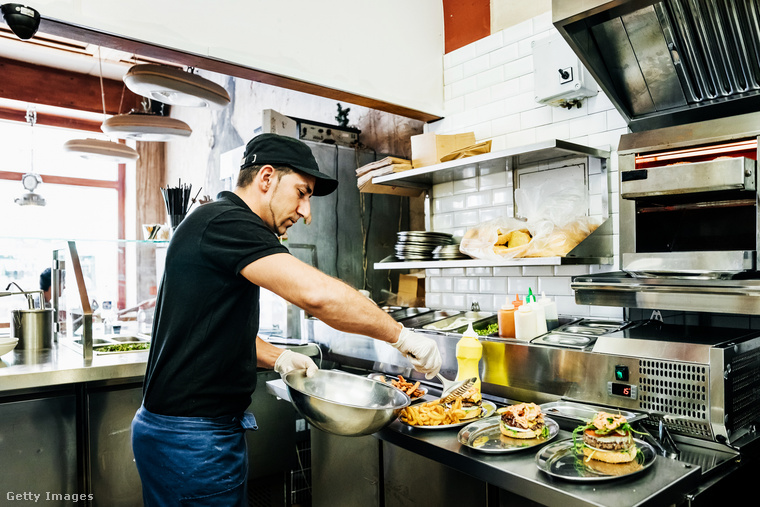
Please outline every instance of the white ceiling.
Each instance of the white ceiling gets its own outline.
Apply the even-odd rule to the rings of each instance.
[[[172,65],[171,63],[145,58],[109,48],[49,35],[38,33],[30,40],[24,41],[15,36],[6,26],[0,25],[0,56],[7,58],[75,72],[97,76],[101,75],[105,78],[120,81],[129,68],[136,63],[158,63]]]

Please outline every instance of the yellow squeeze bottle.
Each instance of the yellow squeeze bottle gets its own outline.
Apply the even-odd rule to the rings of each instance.
[[[482,345],[478,339],[478,335],[474,330],[470,321],[467,329],[457,344],[456,349],[456,354],[458,365],[458,372],[455,380],[459,381],[474,377],[476,378],[475,387],[480,394],[481,385],[481,381],[479,373],[479,363],[482,356]]]

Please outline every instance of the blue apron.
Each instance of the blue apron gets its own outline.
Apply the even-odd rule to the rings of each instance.
[[[239,416],[230,416],[215,418],[179,417],[153,414],[141,406],[132,421],[132,447],[139,475],[142,481],[144,506],[183,506],[244,507],[248,505],[246,488],[248,464],[245,429],[257,429],[255,417],[247,412]]]

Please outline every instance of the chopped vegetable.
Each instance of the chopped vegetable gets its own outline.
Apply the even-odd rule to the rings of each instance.
[[[485,336],[493,334],[498,333],[498,323],[490,323],[486,328],[482,329],[477,329],[475,330],[478,335]]]
[[[101,346],[94,348],[98,352],[121,352],[139,350],[146,350],[150,348],[150,343],[146,342],[139,343],[133,343],[117,344]]]

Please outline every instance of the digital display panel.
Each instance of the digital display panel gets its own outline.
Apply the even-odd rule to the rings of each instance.
[[[635,397],[635,393],[633,388],[634,387],[628,384],[616,383],[612,382],[611,384],[611,393],[615,395],[633,398]]]

